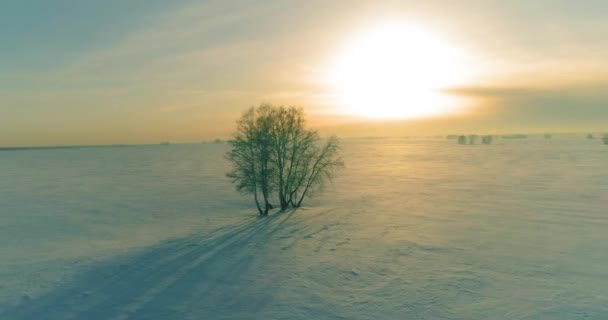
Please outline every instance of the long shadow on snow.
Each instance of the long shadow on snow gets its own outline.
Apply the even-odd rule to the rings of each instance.
[[[196,233],[183,238],[166,241],[134,255],[108,261],[92,267],[60,288],[32,300],[26,301],[1,313],[0,318],[6,319],[187,319],[194,314],[219,316],[217,312],[228,310],[246,312],[251,315],[261,311],[270,300],[267,288],[252,287],[252,281],[243,281],[255,257],[294,212],[290,211],[265,218],[251,218],[239,223],[220,228],[212,233]]]

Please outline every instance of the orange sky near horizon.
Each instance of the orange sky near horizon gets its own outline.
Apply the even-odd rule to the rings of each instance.
[[[0,71],[0,146],[190,142],[229,138],[239,115],[250,106],[266,103],[304,106],[311,126],[324,133],[344,136],[400,136],[468,133],[608,131],[608,60],[608,43],[603,41],[608,25],[601,13],[608,11],[608,4],[601,1],[578,3],[567,1],[462,1],[457,4],[438,1],[389,0],[385,1],[313,1],[305,2],[265,1],[254,6],[246,1],[177,1],[171,2],[110,0],[94,6],[60,0],[52,4],[13,3],[0,13]]]

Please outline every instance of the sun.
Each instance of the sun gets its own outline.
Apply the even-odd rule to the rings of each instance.
[[[463,51],[451,45],[436,34],[422,27],[393,23],[387,23],[374,26],[356,35],[344,44],[332,62],[325,80],[331,88],[334,102],[342,113],[379,119],[410,119],[444,114],[456,111],[458,102],[455,98],[442,92],[442,89],[462,83],[468,79],[471,69],[466,62],[467,58]]]

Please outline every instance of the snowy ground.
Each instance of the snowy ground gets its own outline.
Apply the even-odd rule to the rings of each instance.
[[[310,202],[306,209],[257,218],[250,199],[237,194],[226,179],[225,145],[183,145],[110,148],[0,151],[0,319],[608,319],[608,147],[595,140],[557,136],[552,139],[501,140],[492,145],[463,146],[444,139],[379,139],[343,141],[346,167],[330,189]]]

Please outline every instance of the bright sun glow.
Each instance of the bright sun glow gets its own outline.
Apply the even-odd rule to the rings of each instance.
[[[370,29],[356,36],[345,44],[330,68],[327,80],[334,91],[335,101],[343,113],[381,119],[403,119],[423,117],[449,113],[457,110],[457,102],[454,97],[441,92],[441,89],[466,82],[470,74],[463,51],[450,45],[430,31],[417,27],[394,24],[384,24]]]

